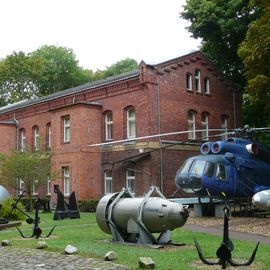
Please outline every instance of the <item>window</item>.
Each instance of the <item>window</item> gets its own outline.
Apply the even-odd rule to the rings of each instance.
[[[206,161],[202,160],[196,160],[194,163],[194,164],[190,172],[192,174],[194,174],[198,176],[202,176],[203,174],[204,169],[205,167]]]
[[[208,77],[206,77],[204,81],[204,88],[205,94],[210,94],[210,82]]]
[[[201,129],[203,130],[202,133],[202,140],[208,140],[209,138],[208,139],[209,134],[208,127],[208,115],[205,111],[205,113],[202,113]]]
[[[207,162],[205,170],[204,175],[210,178],[213,178],[214,176],[215,167],[215,163],[211,162]]]
[[[129,188],[132,193],[135,193],[135,171],[130,169],[127,169],[126,174],[126,184],[127,188]]]
[[[70,176],[69,167],[63,167],[63,174],[64,190],[64,195],[69,195],[70,193]]]
[[[51,179],[49,175],[47,177],[47,195],[51,195]]]
[[[216,178],[217,178],[221,180],[225,180],[227,179],[226,170],[225,164],[219,163],[217,165],[216,174]]]
[[[201,81],[200,76],[201,78],[201,74],[200,70],[197,69],[195,72],[195,82],[196,90],[197,92],[201,92]]]
[[[40,146],[39,137],[39,126],[38,128],[37,126],[33,128],[34,138],[34,150],[37,151],[38,151]]]
[[[189,111],[188,114],[188,139],[194,139],[196,138],[195,127],[195,112],[193,111]]]
[[[228,124],[228,119],[226,115],[222,115],[221,118],[221,129],[223,129],[225,130],[221,132],[223,133],[225,133],[221,136],[223,141],[224,140],[227,138],[226,130],[227,132]]]
[[[192,90],[192,75],[189,73],[187,73],[186,76],[186,84],[187,90]]]
[[[47,150],[50,150],[51,148],[51,125],[52,124],[48,123],[46,129],[46,136],[47,136],[46,140],[47,146]]]
[[[104,172],[104,182],[105,194],[112,193],[112,172],[111,170],[107,170],[105,171]]]
[[[19,179],[19,195],[21,195],[25,190],[25,184],[23,180]]]
[[[65,116],[64,118],[63,116],[63,139],[64,143],[66,143],[70,142],[70,118],[69,116]]]
[[[135,108],[132,107],[127,110],[127,137],[128,139],[133,138],[137,137],[136,136],[136,126],[135,119],[136,121],[135,114]]]
[[[32,192],[33,195],[38,195],[37,191],[38,181],[39,180],[35,180],[33,183]]]
[[[21,152],[24,152],[26,148],[26,138],[25,129],[21,129],[20,132],[20,148]]]
[[[113,139],[112,135],[113,121],[112,114],[113,113],[109,112],[105,114],[105,140],[111,140]]]

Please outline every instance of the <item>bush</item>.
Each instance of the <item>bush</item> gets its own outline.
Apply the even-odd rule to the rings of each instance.
[[[79,201],[79,211],[84,212],[95,212],[96,210],[97,205],[99,201],[94,199],[89,199],[91,200],[85,200]]]
[[[0,217],[3,218],[7,218],[11,221],[12,220],[22,220],[25,218],[24,214],[17,209],[15,208],[12,212],[10,216],[9,215],[12,208],[15,202],[15,200],[11,198],[8,198],[5,202],[1,204],[0,211]],[[17,203],[17,208],[22,209],[20,210],[24,211],[24,208],[21,202]]]

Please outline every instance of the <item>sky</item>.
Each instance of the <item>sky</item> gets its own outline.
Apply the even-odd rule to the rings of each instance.
[[[44,45],[52,45],[61,46],[72,49],[80,66],[94,71],[103,69],[121,60],[128,58],[134,58],[138,63],[142,60],[150,64],[155,64],[186,54],[199,48],[199,40],[191,39],[191,34],[185,28],[189,23],[181,18],[179,14],[182,10],[186,0],[0,0],[1,15],[0,20],[0,60],[14,52],[22,51],[26,53],[32,52]]]

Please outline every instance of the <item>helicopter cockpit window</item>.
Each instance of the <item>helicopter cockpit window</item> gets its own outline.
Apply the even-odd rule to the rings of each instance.
[[[205,169],[204,175],[210,178],[213,178],[214,176],[215,167],[215,163],[211,162],[207,162]]]
[[[216,177],[217,178],[221,180],[226,180],[227,178],[226,173],[226,169],[225,164],[219,163],[217,164]]]
[[[195,163],[192,168],[190,172],[192,174],[194,174],[200,176],[202,175],[205,167],[206,161],[202,160],[197,160],[193,163]]]
[[[192,163],[193,163],[193,159],[190,159],[186,160],[182,166],[179,171],[183,174],[187,174],[190,168]]]

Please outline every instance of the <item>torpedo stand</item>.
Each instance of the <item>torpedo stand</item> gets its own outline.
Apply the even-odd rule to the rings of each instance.
[[[202,262],[208,265],[222,265],[222,269],[226,269],[229,263],[230,265],[235,267],[240,266],[248,266],[252,264],[255,258],[256,254],[259,245],[259,241],[257,244],[252,254],[252,255],[248,261],[244,263],[240,263],[236,262],[232,259],[232,255],[231,252],[233,251],[234,247],[232,242],[229,237],[229,223],[228,223],[230,216],[230,209],[228,205],[228,203],[226,203],[226,205],[223,210],[224,212],[224,217],[223,236],[223,240],[219,248],[217,249],[216,254],[219,259],[215,261],[209,260],[204,257],[200,246],[196,239],[194,238],[195,245],[200,259]]]

